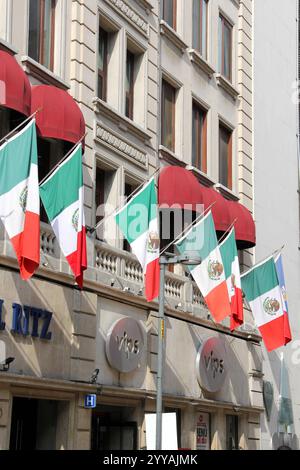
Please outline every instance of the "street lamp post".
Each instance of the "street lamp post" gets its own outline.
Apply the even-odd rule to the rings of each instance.
[[[173,264],[198,265],[202,262],[200,258],[192,257],[185,255],[173,256],[167,254],[163,256],[160,256],[159,262],[160,266],[160,280],[159,303],[159,313],[158,320],[159,318],[158,337],[158,358],[157,381],[156,415],[156,450],[162,450],[162,387],[163,363],[164,348],[165,328],[164,299],[165,297],[165,273],[166,265]]]

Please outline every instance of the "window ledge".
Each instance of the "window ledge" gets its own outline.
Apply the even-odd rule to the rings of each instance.
[[[94,108],[94,112],[97,114],[103,114],[108,117],[117,124],[120,129],[124,131],[134,135],[140,139],[140,140],[148,142],[153,136],[143,128],[125,116],[118,112],[105,102],[96,96],[92,101]]]
[[[44,66],[40,64],[33,59],[28,56],[22,56],[21,61],[23,65],[23,68],[26,73],[31,75],[43,83],[55,86],[61,89],[66,90],[70,89],[70,85],[63,80]]]
[[[176,31],[172,28],[163,20],[161,20],[160,23],[160,30],[161,34],[167,36],[165,37],[176,46],[176,47],[181,51],[182,55],[187,48],[188,47]]]
[[[142,7],[143,8],[145,9],[146,13],[148,13],[149,14],[153,9],[154,8],[152,4],[147,0],[137,0],[137,1]]]
[[[238,90],[222,75],[221,74],[217,74],[216,77],[217,84],[222,88],[235,100],[237,99],[237,98],[240,94]]]
[[[186,168],[186,170],[191,171],[193,174],[204,186],[209,187],[213,186],[215,185],[215,181],[209,177],[209,176],[197,168],[191,165],[187,165]]]
[[[180,159],[181,158],[174,153],[174,152],[167,148],[162,145],[160,145],[159,148],[159,158],[163,160],[172,165],[176,165],[178,166],[185,167],[186,166],[184,162]]]
[[[9,53],[15,55],[19,52],[18,51],[16,48],[6,41],[4,39],[0,38],[0,50],[4,50],[4,51]]]
[[[218,182],[215,186],[216,189],[227,199],[235,201],[239,201],[240,198],[239,197],[236,193],[231,190],[223,185],[219,183]]]
[[[188,53],[189,51],[190,60],[207,75],[211,79],[215,71],[211,65],[203,58],[197,50],[193,49],[189,49]]]

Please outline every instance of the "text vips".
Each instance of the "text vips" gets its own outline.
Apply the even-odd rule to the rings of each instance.
[[[38,337],[46,340],[50,340],[52,336],[52,333],[48,331],[49,329],[52,317],[52,312],[25,305],[23,306],[17,303],[12,303],[12,325],[10,331],[15,334],[26,336],[30,335],[33,337]],[[3,320],[3,307],[4,301],[0,298],[0,331],[4,331],[6,324]]]

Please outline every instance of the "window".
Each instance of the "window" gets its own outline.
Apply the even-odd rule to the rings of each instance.
[[[98,58],[98,96],[101,100],[106,101],[107,97],[107,55],[108,37],[108,33],[100,27],[99,30]]]
[[[28,55],[35,60],[51,70],[53,70],[54,60],[54,40],[55,18],[55,8],[56,0],[30,0],[29,17],[29,34]]]
[[[219,72],[227,79],[231,82],[232,76],[232,27],[228,21],[221,15],[219,17]]]
[[[124,192],[125,200],[124,202],[125,204],[129,202],[132,196],[132,193],[136,190],[138,186],[133,184],[129,182],[125,182],[125,190]],[[124,237],[123,242],[123,250],[128,252],[132,252],[131,247],[128,241]]]
[[[176,30],[176,26],[177,0],[163,0],[163,19],[169,26],[175,30]]]
[[[125,114],[129,119],[133,119],[133,115],[134,93],[134,76],[135,58],[134,54],[128,50],[127,49],[126,64],[126,80],[125,91],[126,95],[125,110]]]
[[[116,171],[103,167],[97,166],[96,169],[95,203],[96,213],[96,224],[100,223],[105,217],[112,213],[113,208],[116,206],[116,202],[115,195],[116,195],[115,180]],[[111,218],[108,217],[107,221],[103,222],[96,230],[96,239],[103,241],[107,241],[114,240],[115,236],[111,231]]]
[[[219,183],[232,190],[232,131],[227,128],[222,124],[220,122],[219,129]]]
[[[193,102],[193,107],[192,142],[192,165],[205,173],[206,173],[207,169],[207,120],[206,113],[197,103]]]
[[[176,89],[163,79],[162,86],[162,114],[161,118],[162,120],[161,124],[162,134],[162,145],[166,147],[172,151],[174,151],[175,147],[175,101]]]
[[[208,15],[208,0],[193,0],[193,48],[197,50],[201,55],[205,59],[207,59],[207,37]]]
[[[41,181],[67,153],[73,146],[73,144],[69,142],[65,141],[58,141],[50,139],[40,138],[38,136],[37,144],[38,142],[38,160],[39,180]],[[45,209],[41,203],[40,214],[40,218],[42,222],[48,223],[48,218]]]
[[[238,416],[230,415],[226,415],[226,450],[239,450],[238,431]]]

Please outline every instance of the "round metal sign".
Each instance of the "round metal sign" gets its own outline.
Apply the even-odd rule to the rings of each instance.
[[[116,321],[109,330],[106,341],[106,354],[109,364],[119,372],[126,373],[134,371],[140,364],[140,360],[144,345],[144,341],[143,332],[138,321],[128,317],[126,317]]]
[[[197,354],[196,362],[197,378],[202,389],[208,392],[213,393],[218,392],[222,387],[224,383],[227,372],[227,366],[225,345],[221,339],[217,337],[211,337],[204,340],[201,345]]]

